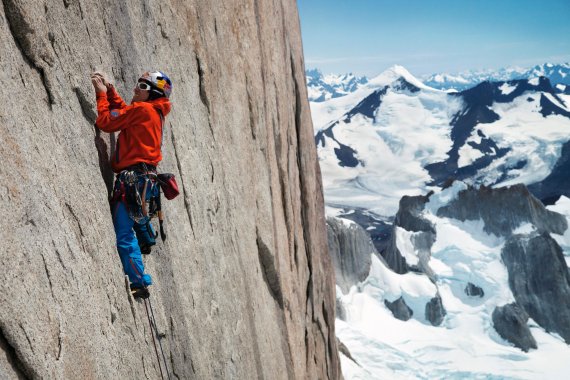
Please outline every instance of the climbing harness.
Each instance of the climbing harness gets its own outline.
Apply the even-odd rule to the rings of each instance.
[[[159,335],[150,298],[148,297],[143,299],[145,305],[145,309],[151,332],[155,351],[157,358],[162,379],[165,379],[162,368],[162,364],[164,364],[165,371],[168,379],[170,380],[170,375],[168,369],[167,362],[164,353],[161,341],[161,336]],[[156,343],[156,340],[158,340],[159,345],[162,356],[162,362],[161,362]],[[150,308],[150,314],[148,313]]]
[[[159,186],[157,180],[158,175],[156,171],[155,167],[142,163],[127,168],[123,170],[117,175],[111,198],[111,203],[114,204],[121,201],[125,203],[130,218],[139,224],[147,219],[150,219],[157,214],[158,198],[160,195]],[[147,193],[150,192],[150,196],[147,201]]]
[[[149,254],[151,246],[155,245],[155,239],[159,236],[154,231],[150,222],[152,218],[158,217],[160,230],[161,239],[165,241],[167,237],[164,226],[164,213],[162,209],[161,198],[162,192],[169,201],[174,198],[180,193],[176,182],[175,175],[170,173],[164,173],[158,174],[155,167],[142,163],[127,168],[119,173],[116,178],[111,198],[111,205],[115,205],[118,202],[124,202],[130,218],[136,222],[134,228],[141,247],[142,254]]]

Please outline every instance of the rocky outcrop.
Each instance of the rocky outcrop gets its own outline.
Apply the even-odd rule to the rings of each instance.
[[[139,74],[152,68],[166,71],[173,81],[173,110],[165,122],[161,171],[176,174],[182,195],[164,205],[168,238],[145,259],[148,272],[153,275],[152,302],[172,378],[199,379],[229,378],[338,379],[340,372],[334,328],[335,303],[333,269],[328,258],[321,183],[305,86],[303,57],[296,3],[288,0],[199,2],[129,2],[1,0],[0,7],[0,103],[0,150],[1,164],[0,204],[7,216],[0,223],[0,378],[158,378],[160,374],[143,305],[129,297],[117,255],[107,197],[113,178],[108,163],[117,136],[99,133],[93,126],[96,113],[89,72],[103,69],[128,102]]]
[[[545,209],[544,205],[528,191],[525,185],[520,184],[509,187],[495,189],[483,186],[478,189],[472,188],[459,192],[458,197],[447,205],[437,210],[437,215],[457,219],[461,221],[482,219],[485,224],[484,231],[500,236],[509,236],[520,226],[525,223],[530,223],[540,232],[547,232],[561,234],[568,228],[566,218],[559,214]]]
[[[480,298],[484,297],[484,290],[480,287],[470,282],[469,281],[464,290],[466,294],[467,295],[471,297],[480,297]]]
[[[348,359],[352,360],[355,364],[359,365],[357,361],[353,358],[347,346],[341,341],[337,338],[337,344],[339,348],[339,352],[346,356]]]
[[[559,334],[570,345],[570,275],[561,249],[556,242],[547,233],[529,235],[515,235],[506,242],[501,254],[504,263],[507,268],[509,277],[509,285],[517,302],[531,318],[547,331]]]
[[[536,350],[537,346],[536,341],[532,335],[527,324],[529,317],[527,313],[515,303],[495,308],[492,314],[492,318],[494,327],[501,337],[514,345],[527,353],[531,348]]]
[[[345,208],[337,217],[353,221],[363,228],[370,237],[374,246],[379,254],[383,254],[388,244],[392,234],[393,226],[392,218],[388,218],[377,215],[370,211],[365,209],[351,207],[349,208]],[[332,207],[339,207],[339,205],[334,205],[333,203]]]
[[[400,227],[407,231],[415,232],[411,239],[413,245],[417,252],[418,262],[413,264],[408,263],[402,255],[397,246],[397,236],[395,231],[391,234],[389,242],[383,256],[391,269],[397,273],[404,274],[410,271],[425,273],[433,281],[435,281],[435,276],[428,264],[431,254],[431,248],[435,240],[436,235],[435,228],[432,223],[421,215],[427,202],[431,194],[424,196],[405,196],[400,200],[399,209],[394,221],[394,227]]]
[[[343,304],[340,298],[340,297],[337,296],[336,301],[336,318],[340,319],[341,320],[346,321],[346,317],[347,317],[346,313],[346,309]]]
[[[352,286],[365,280],[370,271],[371,261],[371,254],[377,254],[369,236],[364,229],[353,222],[352,222],[330,217],[326,219],[328,235],[328,245],[335,271],[336,283],[346,295]]]
[[[401,297],[396,300],[392,302],[385,300],[384,303],[389,310],[391,311],[395,318],[404,321],[408,320],[413,316],[413,312],[411,308],[407,305],[402,297]]]
[[[434,326],[439,326],[443,321],[446,314],[447,314],[443,305],[441,297],[439,293],[427,303],[425,309],[425,316],[428,321]]]

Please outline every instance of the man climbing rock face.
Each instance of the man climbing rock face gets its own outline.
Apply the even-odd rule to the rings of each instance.
[[[114,151],[111,158],[111,165],[116,175],[111,201],[113,220],[116,235],[118,252],[120,256],[124,271],[128,275],[134,297],[148,297],[149,293],[147,287],[152,284],[151,275],[145,274],[141,253],[150,253],[150,247],[155,244],[155,233],[149,221],[160,210],[160,192],[157,182],[156,166],[162,159],[161,149],[164,119],[171,109],[170,96],[172,85],[170,80],[163,72],[144,72],[134,88],[134,94],[130,106],[126,104],[116,91],[113,85],[100,73],[92,73],[91,78],[96,94],[98,116],[95,124],[100,130],[110,133],[120,131]]]

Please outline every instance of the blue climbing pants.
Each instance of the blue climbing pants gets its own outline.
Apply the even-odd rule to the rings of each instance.
[[[130,217],[124,200],[117,200],[113,205],[113,222],[116,235],[117,248],[123,267],[124,271],[128,276],[132,287],[138,287],[147,286],[152,284],[152,280],[150,275],[144,273],[144,266],[137,236],[142,239],[142,242],[148,243],[145,238],[155,234],[150,226],[148,217],[141,220],[137,223]],[[155,187],[151,189],[150,182],[146,196],[147,201],[159,190]],[[144,188],[144,180],[139,182],[139,186]],[[152,236],[152,244],[154,244],[154,236]]]

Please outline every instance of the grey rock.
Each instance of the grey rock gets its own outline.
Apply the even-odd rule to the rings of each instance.
[[[435,227],[431,222],[420,215],[423,212],[425,205],[429,200],[430,194],[423,196],[405,196],[400,200],[398,213],[396,215],[394,224],[399,226],[409,231],[419,232],[417,231],[429,232],[435,234]]]
[[[515,235],[508,239],[501,253],[502,259],[508,271],[509,285],[517,302],[531,318],[547,331],[557,333],[570,345],[570,275],[561,248],[546,232],[542,234],[522,235]]]
[[[126,290],[107,199],[113,176],[107,163],[117,137],[94,130],[95,96],[88,75],[94,70],[104,70],[128,103],[139,74],[150,69],[164,70],[173,80],[173,112],[166,118],[160,171],[176,174],[182,195],[164,205],[168,241],[159,243],[144,263],[154,280],[150,296],[172,377],[190,379],[337,379],[341,376],[334,329],[334,276],[327,245],[321,181],[305,85],[303,51],[295,1],[249,2],[226,0],[213,4],[201,1],[165,2],[132,1],[128,2],[3,0],[0,4],[0,174],[0,205],[7,215],[0,223],[0,377],[62,379],[95,378],[160,378],[143,304],[132,299]]]
[[[529,317],[525,311],[515,303],[510,304],[495,308],[492,314],[492,318],[494,327],[501,337],[514,345],[527,353],[531,349],[537,349],[537,344],[527,324]]]
[[[397,273],[404,274],[411,271],[425,273],[435,283],[435,274],[428,264],[431,256],[431,249],[436,237],[435,226],[428,220],[422,217],[421,214],[431,194],[424,196],[405,196],[400,200],[399,209],[394,221],[394,227],[400,227],[408,231],[417,232],[414,236],[412,243],[417,251],[419,260],[417,265],[407,263],[397,247],[395,232],[392,233],[386,249],[383,255],[390,268]]]
[[[339,347],[339,351],[356,364],[360,366],[360,365],[352,356],[347,346],[341,341],[337,338],[337,346]]]
[[[369,210],[355,207],[348,207],[336,204],[330,204],[332,207],[345,209],[337,217],[354,221],[363,228],[370,237],[378,253],[382,254],[385,250],[391,237],[393,226],[393,217],[386,217],[375,214]]]
[[[404,321],[408,320],[413,316],[413,312],[411,308],[407,305],[402,297],[401,297],[394,301],[395,302],[390,302],[386,300],[384,302],[387,308],[391,311],[395,318]]]
[[[336,218],[327,218],[328,245],[335,271],[336,282],[345,294],[349,291],[350,287],[365,280],[368,276],[371,264],[371,254],[378,254],[369,236],[364,229],[355,223],[345,224],[343,221]]]
[[[466,285],[465,291],[466,295],[473,297],[480,297],[480,298],[484,297],[484,290],[480,287],[470,282]]]
[[[439,326],[443,322],[446,312],[443,306],[442,302],[441,297],[439,293],[427,303],[425,309],[425,316],[428,321],[434,326]]]
[[[500,236],[510,236],[514,230],[524,223],[529,223],[535,226],[539,232],[547,232],[561,234],[568,228],[566,218],[562,215],[545,209],[542,203],[529,192],[525,185],[520,184],[507,187],[494,189],[482,186],[478,189],[472,188],[459,192],[458,197],[447,205],[442,207],[437,211],[437,215],[457,219],[461,221],[482,219],[485,224],[484,231]]]
[[[346,321],[346,310],[343,304],[340,299],[340,298],[337,297],[336,300],[336,305],[335,309],[336,313],[336,318],[340,319],[341,320]]]

